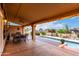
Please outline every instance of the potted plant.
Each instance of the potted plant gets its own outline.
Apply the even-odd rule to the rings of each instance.
[[[63,44],[65,43],[65,40],[63,39],[60,40],[62,45]]]

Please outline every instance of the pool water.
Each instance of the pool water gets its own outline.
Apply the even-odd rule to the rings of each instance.
[[[66,41],[65,44],[67,44],[69,47],[74,48],[79,48],[79,44],[77,43]],[[51,39],[51,41],[60,43],[60,40],[58,39],[53,38],[49,38],[50,41]]]
[[[65,45],[66,43],[69,47],[74,48],[79,48],[79,44],[70,42],[65,42]]]

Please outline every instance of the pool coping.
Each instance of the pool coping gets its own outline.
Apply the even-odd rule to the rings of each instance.
[[[66,38],[62,38],[53,36],[42,35],[41,37],[52,38],[50,39],[54,38],[58,40],[64,39],[66,41],[74,43],[79,44],[79,41],[77,40],[70,39],[70,40]]]

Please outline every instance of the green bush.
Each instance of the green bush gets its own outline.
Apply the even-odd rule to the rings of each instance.
[[[61,33],[65,33],[67,32],[63,29],[60,29],[56,32]]]
[[[46,32],[39,32],[43,35],[46,35]]]
[[[62,45],[63,44],[65,43],[65,40],[63,39],[60,40]]]

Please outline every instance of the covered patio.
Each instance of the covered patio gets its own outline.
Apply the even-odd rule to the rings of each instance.
[[[39,36],[36,36],[35,33],[35,29],[37,24],[46,23],[44,22],[49,22],[61,19],[63,20],[65,18],[76,16],[78,16],[79,14],[79,4],[56,4],[58,3],[54,4],[33,4],[31,3],[27,4],[29,3],[25,4],[7,4],[3,3],[5,4],[0,4],[1,8],[1,9],[3,12],[4,18],[3,16],[2,20],[5,20],[6,18],[7,22],[12,22],[18,24],[22,25],[21,26],[13,27],[11,29],[12,32],[13,28],[16,29],[17,27],[21,28],[21,33],[24,33],[23,30],[24,27],[27,26],[31,26],[32,28],[32,38],[29,39],[29,41],[20,43],[21,44],[14,44],[10,42],[9,41],[6,45],[5,42],[6,44],[6,40],[5,38],[4,43],[3,47],[4,47],[2,52],[4,52],[1,54],[5,56],[6,55],[10,56],[9,55],[15,56],[13,55],[17,56],[15,55],[22,56],[20,55],[25,56],[23,55],[28,56],[26,55],[31,56],[44,56],[42,55],[46,56],[44,55],[51,56],[71,56],[69,55],[73,56],[71,55],[76,56],[74,55],[78,56],[79,54],[79,52],[77,52],[70,50],[62,48],[59,48],[58,45],[60,44],[53,42],[51,44],[47,42],[49,41],[45,41],[42,39],[46,39]],[[15,29],[13,32],[16,31]],[[8,30],[10,30],[9,28]]]

